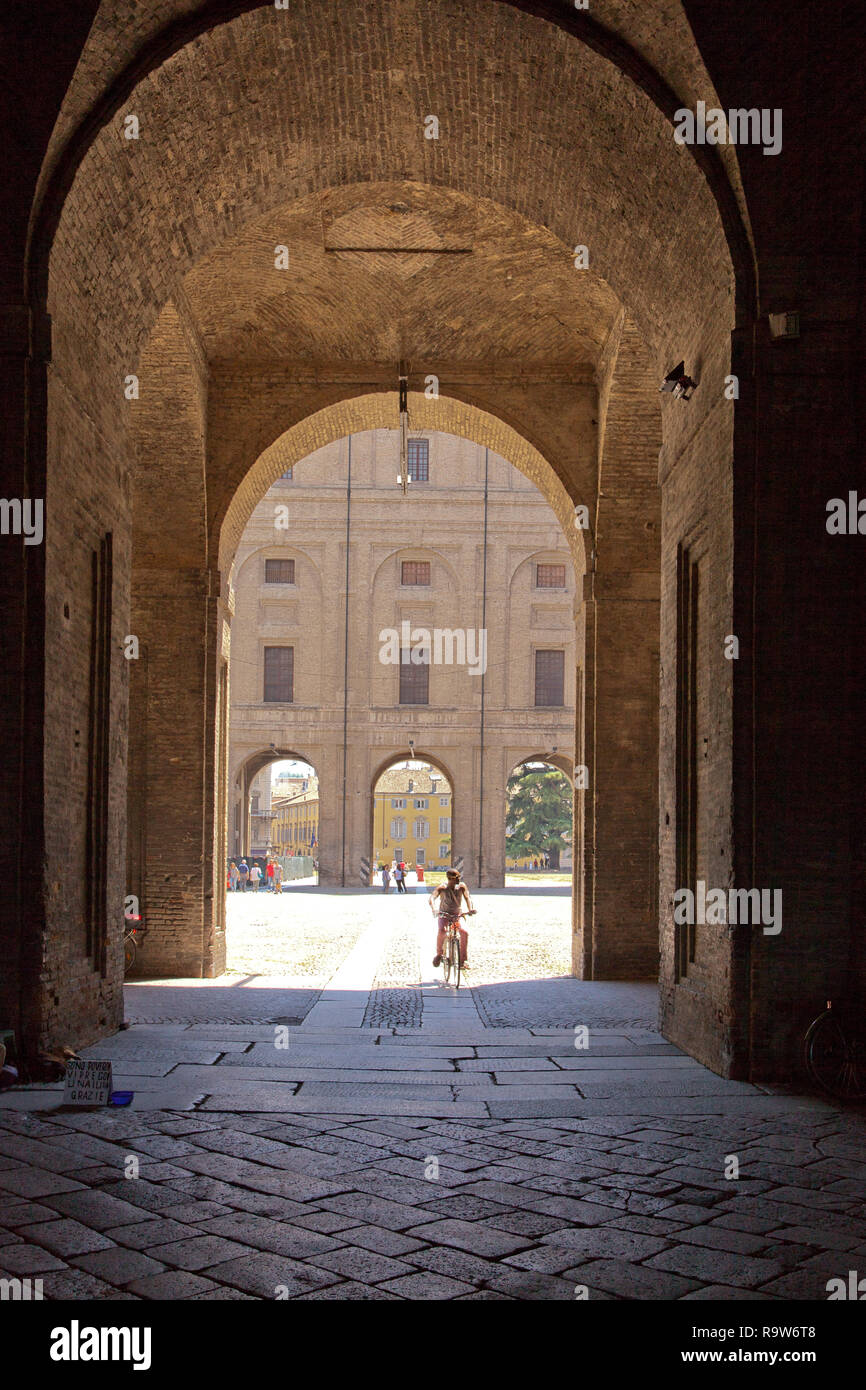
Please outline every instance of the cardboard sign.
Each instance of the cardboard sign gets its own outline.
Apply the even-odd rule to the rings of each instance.
[[[66,1070],[63,1103],[70,1105],[89,1105],[102,1106],[107,1104],[112,1085],[112,1065],[110,1061],[73,1059],[68,1062]]]

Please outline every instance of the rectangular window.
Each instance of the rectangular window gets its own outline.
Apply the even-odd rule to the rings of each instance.
[[[401,653],[399,699],[400,705],[427,705],[429,701],[429,652],[425,661],[415,664],[411,659],[410,649],[403,649]]]
[[[390,837],[393,839],[401,839],[405,837],[406,833],[406,823],[404,819],[400,818],[394,818],[391,822]]]
[[[264,702],[293,703],[293,665],[294,649],[290,647],[265,647],[264,652]]]
[[[422,848],[418,848],[416,851],[416,863],[419,865],[424,865],[426,861],[425,856],[425,850]]]
[[[391,805],[392,809],[406,809],[406,798],[391,798]]]
[[[536,588],[565,588],[565,564],[545,564],[539,563],[536,567]]]
[[[416,798],[414,801],[414,805],[415,809],[427,809],[429,804],[428,798]]]
[[[439,796],[439,802],[440,806],[447,806],[449,801],[449,797],[447,795]]]
[[[429,836],[429,822],[425,819],[421,818],[417,818],[414,823],[413,828],[413,834],[415,839],[420,840],[426,840]]]
[[[448,816],[439,816],[439,834],[447,834],[451,832],[451,818]]]
[[[394,848],[393,853],[393,859],[398,863],[403,862],[404,856],[404,851],[402,847],[399,846]]]
[[[295,584],[295,561],[292,557],[288,559],[266,558],[265,563],[265,582],[269,584]]]
[[[537,650],[535,654],[535,703],[536,707],[545,706],[560,707],[564,705],[564,650]]]
[[[429,481],[429,441],[425,439],[408,439],[408,472],[411,482],[421,482],[425,483]]]
[[[289,468],[281,474],[281,480],[291,481],[293,478],[293,468]]]
[[[440,859],[447,860],[450,855],[450,847],[448,843],[440,843],[439,850],[439,855]]]
[[[401,585],[406,586],[431,586],[431,566],[429,561],[401,561]]]

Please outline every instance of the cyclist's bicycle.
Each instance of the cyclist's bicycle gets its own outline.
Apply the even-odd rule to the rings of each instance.
[[[803,1039],[803,1058],[808,1076],[819,1088],[839,1100],[852,1101],[866,1099],[866,1034],[861,1007],[848,998],[835,1001],[828,1000],[825,1010],[812,1021]]]
[[[445,938],[441,955],[445,984],[453,983],[456,989],[460,986],[462,970],[460,956],[460,941],[458,927],[460,918],[475,914],[471,912],[464,911],[453,917],[449,916],[446,921]]]

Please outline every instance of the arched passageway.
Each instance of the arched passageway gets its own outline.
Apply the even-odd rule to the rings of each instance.
[[[579,971],[588,979],[644,973],[647,938],[616,931],[645,912],[658,874],[664,1017],[668,1031],[722,1071],[780,1049],[796,1003],[789,980],[778,1025],[766,1023],[752,996],[766,987],[777,946],[764,939],[703,931],[684,958],[670,907],[684,865],[699,866],[709,881],[754,881],[757,858],[798,891],[798,860],[756,833],[751,666],[726,660],[721,639],[735,631],[747,651],[754,625],[754,396],[735,401],[724,389],[732,371],[748,379],[753,352],[754,280],[734,151],[680,148],[671,137],[674,107],[711,86],[681,11],[659,47],[630,10],[620,22],[635,43],[605,34],[597,20],[553,15],[548,5],[394,6],[373,1],[360,17],[337,3],[224,7],[210,29],[207,8],[159,45],[147,19],[129,35],[128,56],[146,37],[156,46],[123,76],[106,100],[88,62],[61,124],[76,140],[45,167],[30,262],[31,312],[52,317],[51,373],[44,344],[31,354],[30,479],[66,503],[46,516],[46,544],[19,578],[52,668],[26,687],[48,726],[44,746],[28,734],[23,757],[35,771],[40,814],[20,831],[44,869],[39,884],[21,877],[23,916],[8,950],[17,972],[13,1007],[28,1034],[48,1042],[67,1021],[84,1038],[119,1019],[119,944],[109,926],[127,888],[126,835],[172,815],[184,824],[182,862],[162,866],[166,931],[187,974],[219,970],[221,925],[213,899],[226,806],[225,720],[231,616],[226,574],[239,534],[271,466],[270,449],[293,432],[304,453],[328,432],[395,418],[397,363],[408,360],[415,414],[469,412],[474,438],[515,431],[538,484],[569,523],[576,505],[587,510],[582,579],[575,756],[589,771],[575,826],[582,905],[574,926]],[[681,358],[701,381],[691,405],[657,397],[657,382]],[[691,679],[682,684],[684,588],[701,616]],[[851,904],[822,850],[820,880],[846,924]],[[699,760],[684,746],[682,700],[694,698]],[[789,949],[807,949],[814,914],[808,904]],[[843,958],[842,931],[820,953],[826,974]],[[421,93],[437,106],[438,139],[427,139]],[[117,113],[135,109],[141,138],[126,141]],[[138,637],[141,656],[127,661],[119,638]],[[463,53],[473,53],[471,97],[464,86]],[[701,240],[683,255],[683,234],[695,225]],[[426,378],[438,378],[439,398],[424,396]],[[188,91],[204,97],[191,116]]]
[[[236,138],[281,169],[270,193],[255,181],[255,160],[242,172],[203,137],[175,147],[188,168],[168,191],[173,218],[154,221],[138,194],[155,199],[162,187],[155,141],[116,151],[116,131],[106,125],[79,166],[54,238],[49,289],[55,316],[55,391],[49,403],[52,439],[80,434],[85,417],[79,410],[98,382],[135,376],[130,394],[105,392],[98,432],[127,462],[132,518],[104,486],[90,513],[112,535],[114,583],[131,579],[130,629],[138,634],[148,665],[129,670],[132,727],[158,729],[159,756],[131,748],[131,785],[139,818],[170,808],[189,828],[185,862],[165,863],[142,892],[160,901],[173,974],[219,970],[225,934],[212,886],[224,858],[225,725],[231,616],[227,572],[247,515],[276,472],[329,437],[397,419],[397,361],[409,362],[412,419],[496,446],[541,487],[571,538],[582,586],[575,699],[592,789],[580,810],[582,892],[575,906],[575,963],[585,978],[647,973],[649,964],[625,923],[636,921],[632,867],[653,857],[655,787],[645,772],[655,761],[660,545],[657,457],[662,438],[656,380],[670,353],[702,359],[703,380],[722,382],[735,286],[722,223],[698,166],[673,145],[664,115],[639,91],[647,148],[628,167],[589,145],[582,164],[564,138],[562,90],[573,129],[604,106],[615,124],[623,112],[605,92],[606,59],[525,13],[497,12],[498,49],[514,55],[513,81],[529,62],[553,62],[546,45],[553,32],[561,73],[556,94],[535,81],[532,130],[507,106],[509,169],[499,172],[456,121],[444,140],[427,141],[420,124],[409,168],[364,122],[340,55],[350,38],[343,11],[334,10],[334,60],[351,114],[339,127],[302,83],[287,91],[262,53],[301,47],[325,31],[322,8],[275,28],[273,14],[256,9],[201,36],[170,59],[167,84],[146,76],[134,93],[142,129],[179,130],[178,81],[218,69],[225,43],[254,50],[258,101],[237,106]],[[708,229],[707,263],[648,277],[644,257],[647,227],[631,242],[594,191],[601,181],[620,188],[625,224],[652,161],[703,211]],[[126,215],[147,226],[150,291],[133,305],[124,288],[131,245],[100,199],[99,236],[91,225],[105,142],[113,160],[140,156]],[[83,235],[112,248],[119,292],[99,308],[101,330],[83,359],[78,339],[103,290],[97,280],[89,304],[70,270]],[[417,56],[441,53],[442,125],[461,101],[445,58],[460,44],[464,15],[414,11]],[[310,163],[290,170],[280,159],[287,127],[308,132]],[[381,110],[387,129],[404,131],[409,113],[400,87],[390,84]],[[681,459],[704,447],[670,411],[666,446]],[[365,12],[365,34],[406,49],[387,6],[377,19]],[[211,214],[227,185],[235,189],[235,211],[214,223]],[[577,230],[557,191],[565,178],[582,213]],[[649,203],[653,237],[665,244],[667,209]],[[107,801],[115,802],[123,773],[120,760],[109,773]],[[654,936],[654,904],[643,902],[643,939]],[[614,712],[626,700],[630,735],[623,741]],[[573,252],[576,241],[590,248],[589,269]],[[547,128],[552,164],[535,140]],[[162,235],[170,224],[184,229],[180,241]],[[481,68],[482,88],[500,80]],[[421,394],[434,377],[439,395]],[[478,878],[487,871],[479,843]],[[267,131],[255,113],[269,110]],[[198,203],[181,206],[193,187]],[[166,639],[183,632],[180,650]]]
[[[573,759],[554,748],[546,753],[529,754],[512,766],[507,779],[504,811],[506,882],[513,882],[515,874],[539,869],[571,876],[573,867],[574,829],[574,785],[584,780],[582,770],[576,780]]]
[[[379,871],[395,862],[405,864],[409,871],[421,870],[420,882],[431,869],[443,869],[452,865],[462,869],[466,860],[461,850],[462,823],[458,818],[458,794],[453,777],[439,757],[415,750],[413,745],[408,755],[386,758],[373,773],[370,797],[370,850],[360,858],[360,882],[365,885],[379,882]]]
[[[231,746],[229,765],[229,806],[227,832],[229,858],[259,856],[263,853],[282,855],[301,853],[313,858],[320,841],[320,819],[324,814],[321,801],[322,780],[316,763],[292,750],[271,746],[266,750],[247,751],[236,739]],[[295,800],[301,810],[314,797],[315,801],[314,839],[308,834],[300,835],[301,826],[312,826],[310,815],[285,814],[288,801]],[[280,778],[274,780],[271,772],[275,764],[291,763],[291,770],[283,769]]]

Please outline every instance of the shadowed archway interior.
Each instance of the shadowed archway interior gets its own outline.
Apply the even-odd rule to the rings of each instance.
[[[41,1038],[60,1025],[55,981],[73,978],[86,1028],[96,1033],[119,1018],[119,965],[113,945],[94,961],[92,907],[83,889],[61,899],[64,865],[103,855],[105,902],[123,901],[127,828],[184,825],[142,875],[166,972],[217,973],[225,942],[215,873],[224,858],[225,722],[232,613],[228,574],[245,519],[277,473],[331,438],[396,422],[398,364],[407,363],[412,421],[490,444],[531,477],[559,516],[581,578],[575,755],[588,769],[588,788],[576,793],[574,970],[585,979],[648,977],[661,960],[663,1021],[669,1036],[727,1074],[781,1055],[797,1009],[795,972],[784,970],[776,1021],[760,1011],[781,949],[837,974],[847,953],[843,929],[817,944],[816,903],[847,924],[850,893],[824,856],[817,896],[755,816],[754,671],[725,659],[721,639],[736,631],[746,651],[755,621],[770,622],[773,597],[756,598],[754,395],[725,392],[733,372],[748,381],[754,352],[754,279],[737,152],[683,149],[671,137],[671,102],[715,96],[681,6],[670,4],[664,43],[637,5],[599,6],[589,27],[555,5],[370,3],[359,12],[330,1],[276,8],[232,5],[131,79],[126,63],[159,29],[147,6],[123,35],[106,5],[60,121],[42,187],[55,198],[64,137],[125,71],[123,109],[101,109],[56,206],[46,286],[54,336],[47,385],[47,477],[66,509],[47,513],[44,629],[56,676],[46,689],[44,938],[52,944],[30,1006]],[[736,934],[699,932],[685,959],[670,905],[686,861],[711,882],[753,881],[760,859],[784,877],[801,909],[782,946]],[[100,609],[105,649],[98,817],[88,808],[94,773],[85,748],[69,762],[63,728],[90,729],[92,584],[113,595]],[[683,818],[683,584],[696,603],[693,816]],[[690,405],[658,396],[658,381],[681,359],[701,384]],[[122,628],[140,636],[142,659],[125,664],[114,639]],[[139,139],[125,139],[122,114],[137,116]],[[845,805],[828,810],[846,844]],[[586,528],[574,528],[574,507],[586,508]],[[605,20],[620,41],[601,41]]]

